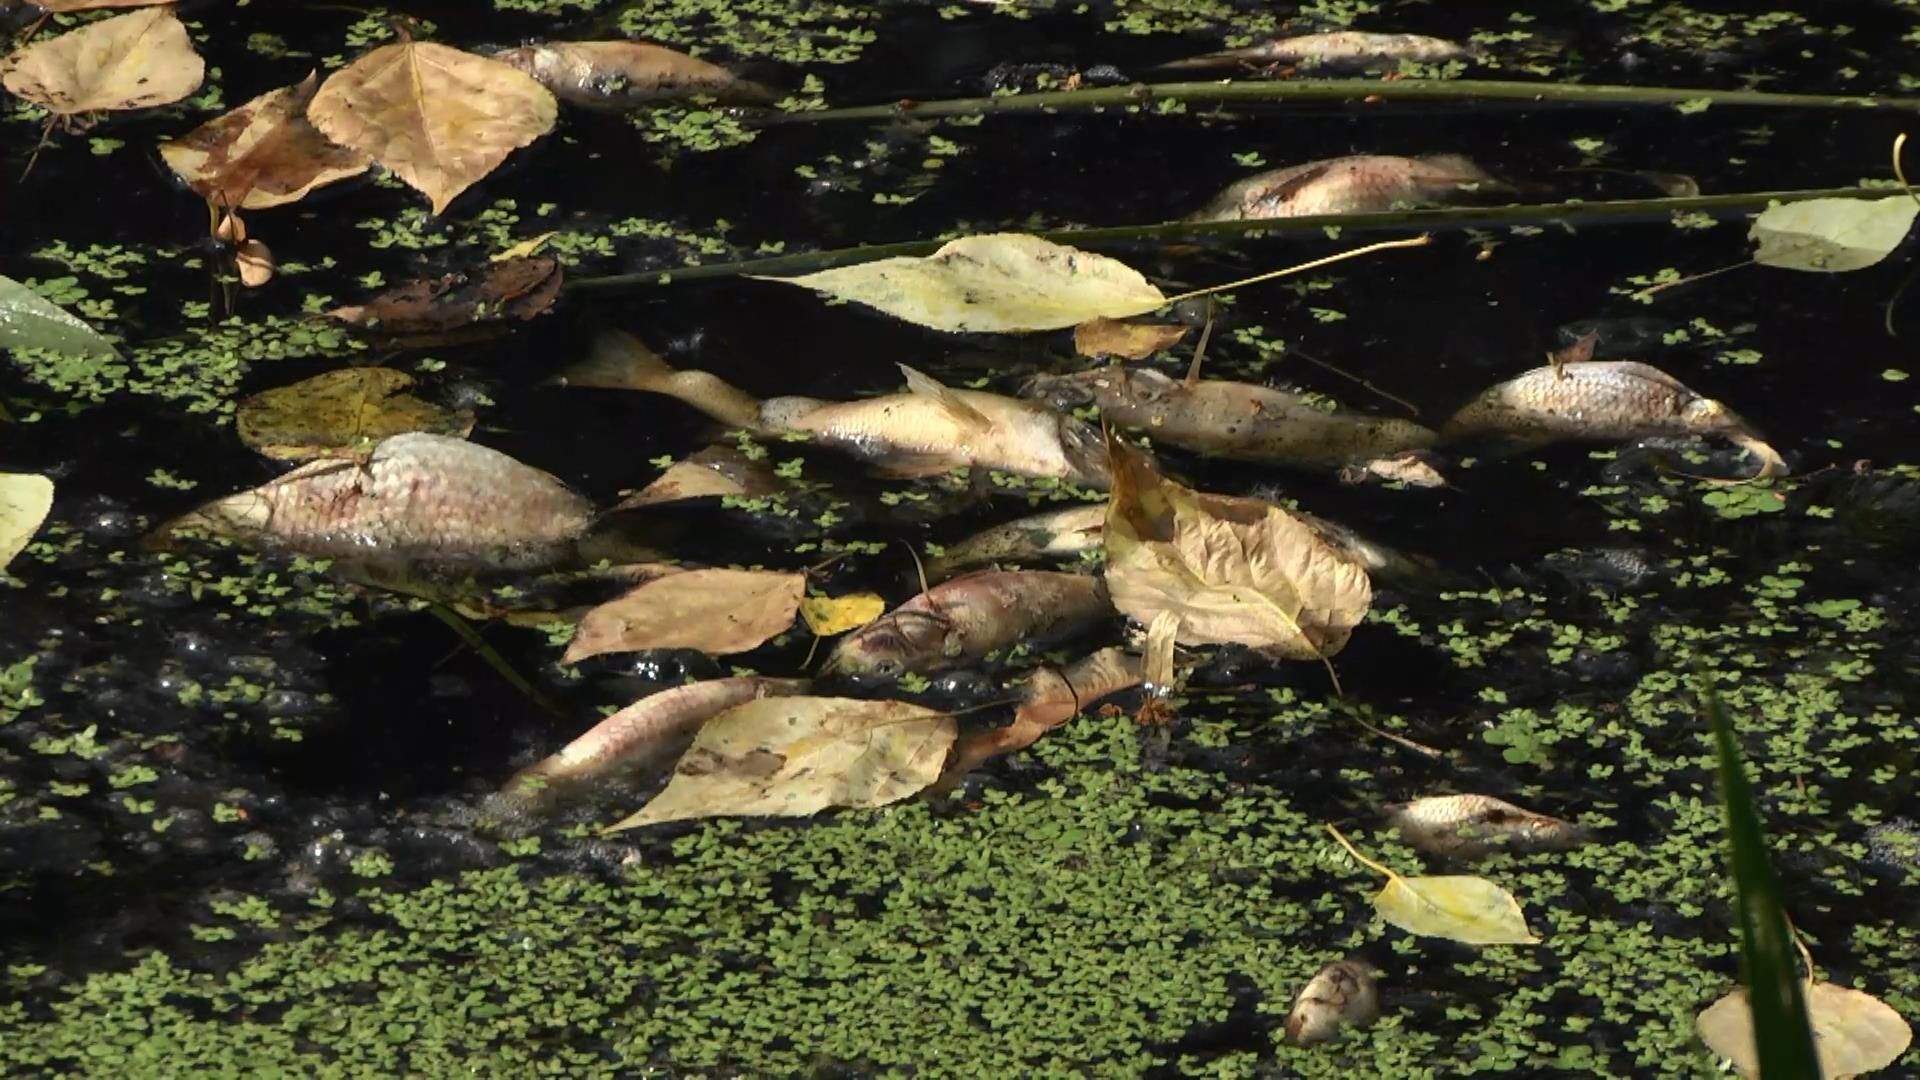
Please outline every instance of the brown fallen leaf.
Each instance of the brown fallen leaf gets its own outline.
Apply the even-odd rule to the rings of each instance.
[[[331,141],[365,155],[429,197],[435,215],[443,211],[457,195],[492,171],[514,150],[527,145],[553,129],[558,105],[552,93],[530,76],[504,63],[431,42],[407,41],[376,48],[328,77],[307,107],[308,119]]]
[[[1528,810],[1490,796],[1471,794],[1419,798],[1410,802],[1387,804],[1383,809],[1404,840],[1426,854],[1472,860],[1502,849],[1519,852],[1568,849],[1586,842],[1587,831],[1577,824]]]
[[[270,458],[295,461],[362,454],[386,437],[407,432],[428,432],[464,439],[472,430],[474,419],[471,413],[449,411],[405,392],[416,382],[404,372],[382,367],[360,367],[324,373],[293,384],[261,392],[239,403],[235,417],[237,435],[245,445]]]
[[[386,291],[363,304],[341,306],[324,314],[362,332],[396,343],[415,345],[455,343],[482,339],[504,332],[513,320],[527,321],[549,310],[558,295],[564,275],[557,261],[551,257],[537,256],[492,263],[472,273],[462,272],[413,281]]]
[[[970,732],[960,738],[951,755],[940,785],[947,789],[988,759],[1026,748],[1048,732],[1066,723],[1104,698],[1142,682],[1141,660],[1120,649],[1110,647],[1094,653],[1060,671],[1040,669],[1026,685],[1012,723],[1005,726]]]
[[[19,50],[0,60],[0,86],[61,118],[97,111],[120,111],[164,105],[185,98],[201,86],[205,64],[192,45],[185,28],[170,8],[155,7],[93,22],[72,31]]]
[[[1807,980],[1802,989],[1822,1076],[1837,1080],[1885,1069],[1905,1053],[1912,1040],[1911,1027],[1899,1013],[1872,995],[1826,982]],[[1755,1044],[1752,1015],[1746,987],[1739,987],[1697,1015],[1696,1029],[1711,1051],[1732,1061],[1740,1075],[1750,1078],[1761,1076]]]
[[[294,85],[270,91],[180,137],[162,144],[159,152],[170,168],[210,204],[227,209],[259,209],[296,202],[315,188],[364,173],[371,163],[364,155],[330,141],[306,119],[306,109],[319,86],[317,72]]]
[[[746,104],[771,104],[777,95],[765,86],[743,79],[724,68],[671,49],[645,42],[622,41],[557,42],[507,49],[493,54],[493,58],[529,75],[568,104],[614,109],[631,108],[653,102],[705,94],[723,102]]]
[[[1076,325],[1074,329],[1074,342],[1076,353],[1095,358],[1115,356],[1130,359],[1144,359],[1177,343],[1189,330],[1187,325],[1121,320],[1098,317]]]
[[[257,239],[248,239],[236,245],[234,253],[235,271],[243,286],[250,288],[262,287],[270,282],[276,271],[276,265],[270,250],[263,242]]]
[[[1284,1027],[1286,1041],[1295,1045],[1309,1045],[1334,1038],[1347,1028],[1367,1026],[1379,1017],[1380,1007],[1375,967],[1364,960],[1352,958],[1324,965],[1304,986],[1290,1007]]]
[[[804,595],[805,577],[802,573],[705,568],[673,574],[644,584],[586,613],[561,661],[568,664],[606,653],[668,648],[689,648],[720,655],[749,651],[790,627]]]

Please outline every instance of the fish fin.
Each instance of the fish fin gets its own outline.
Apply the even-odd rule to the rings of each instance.
[[[932,398],[962,423],[983,430],[990,429],[993,425],[989,418],[963,399],[953,390],[932,377],[905,364],[899,364],[910,393]]]
[[[568,367],[554,377],[553,383],[566,386],[623,389],[646,391],[656,390],[663,382],[675,374],[675,370],[633,334],[612,329],[596,336],[585,359]]]

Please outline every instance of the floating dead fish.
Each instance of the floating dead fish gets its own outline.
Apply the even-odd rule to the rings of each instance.
[[[1285,1039],[1295,1045],[1309,1045],[1334,1038],[1345,1029],[1367,1026],[1379,1017],[1380,1007],[1375,968],[1364,960],[1350,958],[1323,966],[1304,986],[1290,1008],[1285,1024]]]
[[[173,535],[197,531],[314,556],[505,569],[539,568],[567,561],[594,516],[590,503],[551,475],[494,450],[456,438],[410,432],[382,440],[365,461],[326,460],[309,463],[259,487],[219,499],[156,529],[148,544],[163,547]]]
[[[641,390],[674,397],[730,426],[768,435],[797,433],[868,461],[896,476],[931,476],[964,466],[990,469],[1023,476],[1062,480],[1103,490],[1109,483],[1101,433],[1078,420],[1028,402],[991,393],[950,388],[903,364],[908,390],[849,403],[794,396],[758,400],[705,371],[676,371],[630,334],[611,332],[597,338],[591,356],[559,377],[567,385]]]
[[[976,729],[962,735],[951,751],[943,773],[942,786],[950,788],[986,760],[1028,747],[1043,735],[1093,707],[1104,698],[1141,683],[1143,676],[1141,658],[1112,647],[1098,651],[1060,670],[1041,669],[1025,686],[1014,720],[1005,726]]]
[[[1461,195],[1512,190],[1512,186],[1500,181],[1463,156],[1449,154],[1414,157],[1359,155],[1330,159],[1267,171],[1234,183],[1188,220],[1196,222],[1286,218],[1312,215],[1380,212],[1400,204],[1412,206],[1442,202]]]
[[[1408,553],[1367,539],[1348,527],[1303,511],[1289,510],[1290,514],[1307,525],[1317,537],[1348,559],[1362,566],[1373,579],[1405,584],[1434,581],[1441,573],[1437,565],[1427,557]]]
[[[1760,477],[1783,475],[1788,471],[1783,459],[1740,417],[1717,400],[1703,397],[1661,370],[1637,361],[1576,361],[1540,367],[1490,388],[1457,411],[1442,428],[1443,439],[1452,440],[1478,436],[1497,436],[1520,450],[1565,440],[1620,441],[1656,436],[1722,436],[1761,460]]]
[[[1406,803],[1388,804],[1384,809],[1394,826],[1412,847],[1432,855],[1469,860],[1479,859],[1497,850],[1520,852],[1569,849],[1583,844],[1589,836],[1584,826],[1531,811],[1486,795],[1466,794],[1420,798]]]
[[[1156,370],[1115,365],[1067,375],[1035,377],[1022,392],[1062,410],[1093,404],[1108,422],[1147,433],[1157,442],[1212,456],[1269,464],[1333,468],[1434,445],[1440,437],[1430,429],[1409,420],[1330,412],[1311,407],[1299,395],[1260,385],[1220,380],[1203,380],[1190,385]]]
[[[708,446],[673,464],[645,487],[624,497],[612,510],[620,511],[658,504],[705,497],[770,495],[784,489],[767,457],[752,458],[733,445],[719,443]]]
[[[910,672],[928,672],[979,660],[991,652],[1032,640],[1066,636],[1080,631],[1112,613],[1104,583],[1098,577],[1049,571],[987,571],[966,575],[930,588],[840,641],[822,673],[890,678]]]
[[[1227,67],[1291,66],[1306,69],[1339,69],[1362,70],[1396,66],[1401,60],[1423,63],[1438,63],[1476,58],[1473,49],[1444,39],[1419,34],[1339,31],[1274,39],[1251,46],[1221,51],[1159,65],[1151,70],[1168,72],[1206,70]]]
[[[1100,548],[1107,510],[1105,501],[1020,518],[988,529],[945,547],[942,554],[925,562],[925,571],[930,582],[943,580],[965,569],[999,561],[1021,562],[1045,558],[1068,559]]]
[[[771,104],[777,96],[765,86],[741,78],[725,68],[668,48],[644,42],[620,41],[558,42],[512,48],[492,54],[492,58],[522,71],[547,87],[559,100],[589,108],[626,109],[672,99],[705,95],[724,103]]]

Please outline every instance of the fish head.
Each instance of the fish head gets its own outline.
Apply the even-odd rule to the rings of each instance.
[[[1072,473],[1071,480],[1085,487],[1106,491],[1111,485],[1110,463],[1104,434],[1091,425],[1063,413],[1057,419],[1058,440],[1064,458]]]
[[[1747,422],[1718,400],[1696,396],[1681,407],[1681,419],[1689,430],[1699,432],[1743,431],[1748,429]]]
[[[1087,378],[1089,372],[1063,375],[1034,375],[1019,388],[1019,396],[1064,411],[1085,406],[1094,402],[1097,390]]]
[[[820,674],[843,679],[857,686],[891,681],[946,655],[951,623],[935,613],[910,609],[897,609],[843,639],[829,657]]]

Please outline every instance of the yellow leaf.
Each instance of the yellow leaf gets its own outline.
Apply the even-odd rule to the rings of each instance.
[[[473,415],[453,412],[403,392],[416,380],[402,372],[385,367],[345,368],[257,394],[240,403],[235,415],[236,429],[241,441],[263,455],[282,460],[300,460],[364,452],[388,436],[416,430],[463,438],[472,431]]]
[[[0,61],[0,83],[9,91],[60,116],[99,111],[128,110],[162,105],[183,99],[202,85],[205,62],[194,50],[184,26],[169,8],[156,7],[104,19],[20,50]]]
[[[708,720],[678,764],[666,789],[642,810],[611,827],[610,831],[669,821],[718,816],[808,816],[830,806],[877,807],[911,796],[937,779],[957,731],[952,717],[905,702],[777,696],[740,705]]]
[[[1374,898],[1375,909],[1385,922],[1417,935],[1440,937],[1475,945],[1508,944],[1535,944],[1540,940],[1529,931],[1520,904],[1507,890],[1483,878],[1471,876],[1404,877],[1360,854],[1331,824],[1327,828],[1358,862],[1388,877],[1387,885]]]
[[[512,152],[551,131],[557,116],[557,102],[546,88],[527,75],[504,63],[429,42],[407,42],[379,47],[328,78],[308,106],[307,117],[332,141],[363,153],[430,198],[434,214],[440,213],[457,195],[492,171]]]
[[[1873,200],[1846,198],[1809,199],[1771,205],[1754,219],[1749,236],[1756,244],[1754,261],[1763,265],[1812,272],[1831,273],[1858,270],[1878,264],[1903,242],[1920,210],[1920,203],[1906,193]]]
[[[558,235],[558,231],[548,231],[518,242],[503,251],[489,257],[489,261],[495,263],[534,255],[551,238]]]
[[[1912,1040],[1911,1027],[1896,1011],[1872,995],[1826,982],[1811,982],[1802,987],[1822,1074],[1833,1080],[1873,1072],[1891,1065],[1905,1052]],[[1742,986],[1699,1013],[1695,1025],[1704,1043],[1716,1053],[1731,1060],[1744,1077],[1758,1077],[1759,1070],[1748,991]]]
[[[1024,234],[1000,233],[954,239],[927,258],[895,257],[788,278],[758,277],[814,289],[833,298],[858,302],[917,325],[950,332],[1017,332],[1066,328],[1097,317],[1117,318],[1151,312],[1168,302],[1160,290],[1123,262]]]
[[[268,92],[176,139],[161,144],[160,152],[169,167],[208,202],[227,209],[257,209],[293,203],[315,188],[364,173],[370,164],[363,155],[330,142],[306,118],[305,109],[319,87],[317,73],[311,73],[300,83]]]
[[[0,473],[0,571],[4,569],[29,544],[51,509],[54,487],[50,479],[39,474]]]
[[[837,597],[807,596],[801,603],[800,614],[814,634],[819,637],[831,636],[849,631],[871,623],[885,611],[886,599],[874,593],[856,593]]]
[[[1074,344],[1076,352],[1094,358],[1114,356],[1130,359],[1142,359],[1176,344],[1190,328],[1178,324],[1126,321],[1095,317],[1074,327]]]
[[[805,589],[805,575],[795,572],[706,569],[675,573],[643,584],[616,599],[594,608],[584,616],[561,662],[571,663],[603,653],[662,648],[690,648],[716,654],[738,653],[755,648],[791,625]]]

